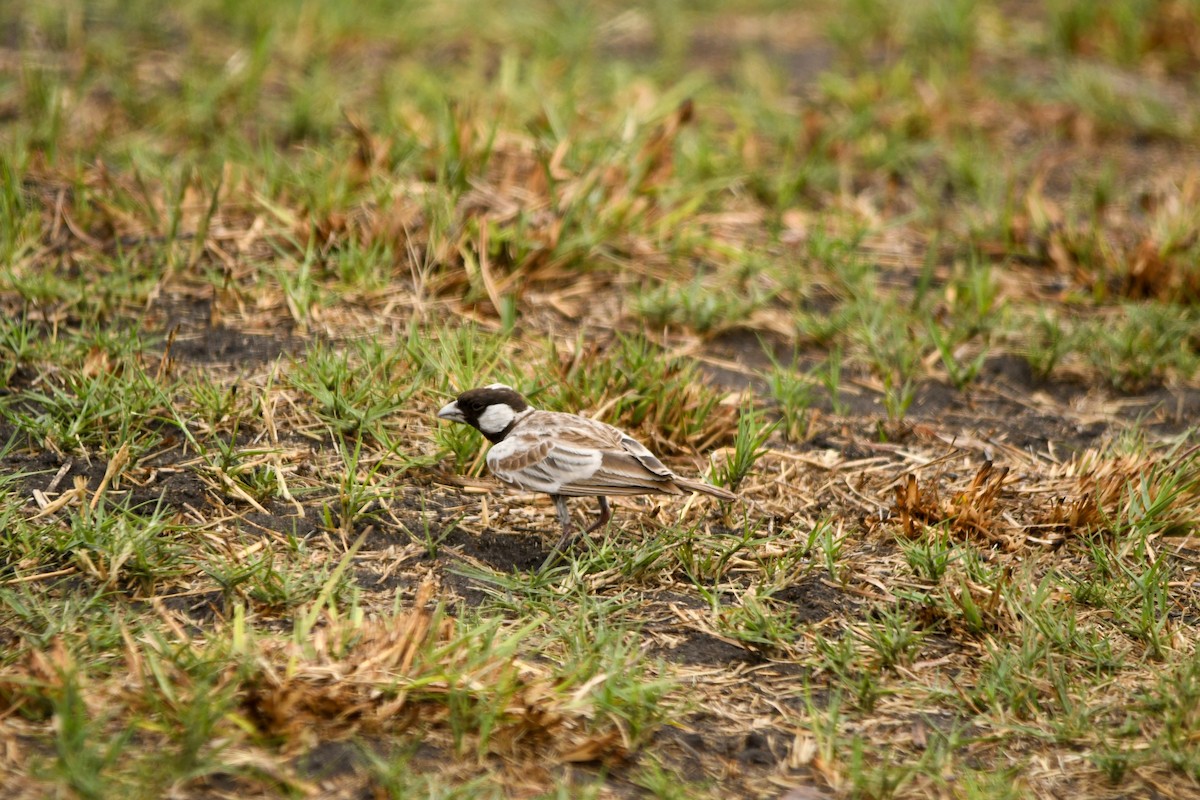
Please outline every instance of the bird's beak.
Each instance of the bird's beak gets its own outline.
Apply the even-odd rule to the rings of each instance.
[[[452,401],[441,408],[437,414],[438,418],[451,420],[457,422],[466,422],[465,418],[457,405],[457,401]]]

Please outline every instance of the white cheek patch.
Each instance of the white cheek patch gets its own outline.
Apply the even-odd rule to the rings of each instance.
[[[506,429],[514,420],[515,414],[512,408],[505,403],[496,403],[488,406],[478,419],[478,427],[487,434],[496,434]]]

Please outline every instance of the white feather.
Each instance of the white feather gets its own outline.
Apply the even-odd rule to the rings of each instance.
[[[515,412],[507,403],[497,403],[488,406],[478,418],[478,426],[484,433],[493,434],[501,432],[511,424],[515,417]]]
[[[502,481],[529,491],[536,491],[555,494],[563,487],[592,476],[602,463],[603,454],[599,450],[570,448],[559,445],[554,447],[546,459],[520,469],[503,469],[500,465],[524,445],[506,440],[493,446],[489,451],[486,459],[491,472]]]

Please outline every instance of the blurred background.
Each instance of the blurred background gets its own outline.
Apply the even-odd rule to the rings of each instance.
[[[92,238],[179,235],[219,184],[218,218],[266,208],[268,225],[284,222],[298,241],[332,248],[330,266],[371,284],[409,273],[407,242],[430,251],[444,285],[474,302],[487,292],[480,279],[459,274],[461,239],[484,215],[494,224],[487,244],[499,270],[521,272],[512,302],[539,265],[588,269],[673,269],[667,288],[648,275],[628,309],[648,322],[701,330],[733,324],[772,304],[800,314],[795,273],[821,274],[831,248],[874,246],[883,262],[913,267],[936,244],[939,265],[965,260],[1043,264],[1055,274],[1051,287],[1094,302],[1124,297],[1193,302],[1197,296],[1195,227],[1200,5],[1194,0],[971,2],[967,0],[682,3],[288,2],[9,2],[0,7],[0,132],[9,192],[0,255],[8,265],[34,235],[36,212],[12,199],[12,185],[55,173],[75,184],[68,200],[74,223]],[[712,275],[736,293],[715,298],[679,279]],[[127,190],[92,197],[101,175]],[[379,249],[370,266],[355,266],[356,248]]]

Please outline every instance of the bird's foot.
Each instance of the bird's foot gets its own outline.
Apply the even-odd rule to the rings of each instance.
[[[599,497],[600,511],[600,515],[595,523],[588,528],[585,533],[589,534],[601,528],[611,519],[612,513],[606,497]]]
[[[541,566],[540,571],[544,571],[558,562],[566,553],[578,538],[578,534],[573,531],[569,525],[564,527],[562,534]]]
[[[611,518],[611,509],[606,498],[600,496],[600,516],[594,524],[581,533],[575,532],[572,527],[566,508],[565,498],[556,495],[555,501],[559,511],[559,518],[563,525],[563,531],[560,538],[542,566],[543,571],[558,561],[575,543],[581,535],[585,536],[603,527]]]

